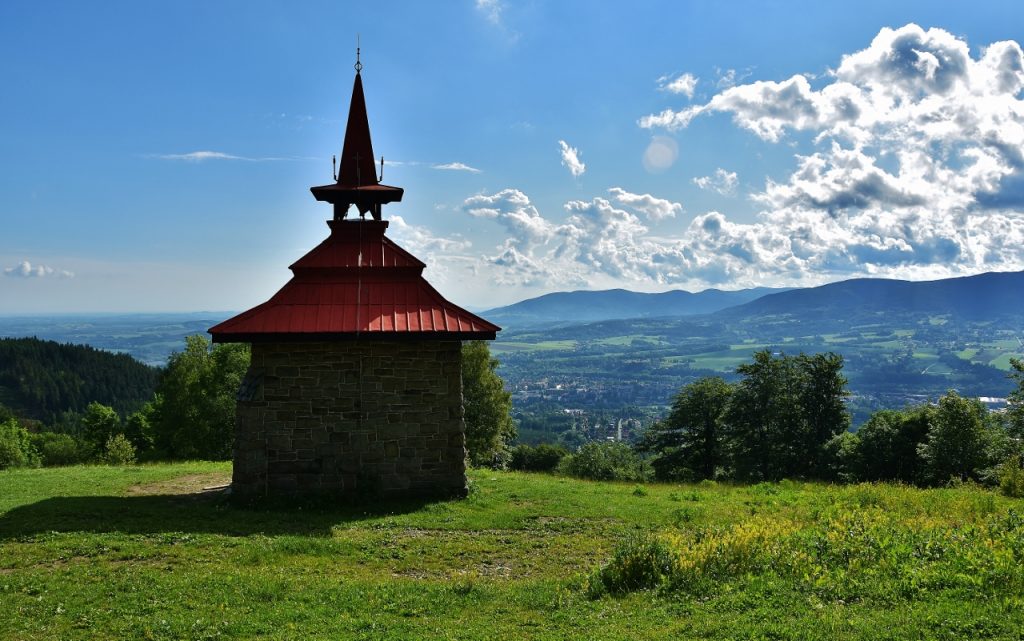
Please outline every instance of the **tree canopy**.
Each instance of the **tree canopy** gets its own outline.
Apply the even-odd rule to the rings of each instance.
[[[223,460],[231,457],[234,434],[236,396],[250,359],[248,344],[229,344],[212,346],[203,335],[187,336],[185,350],[172,355],[159,381],[151,412],[146,418],[152,429],[154,448],[164,456],[179,459],[189,458],[215,460]]]
[[[476,465],[492,465],[499,461],[516,435],[516,427],[511,415],[511,394],[505,390],[503,381],[497,373],[498,361],[492,357],[485,341],[468,341],[463,343],[461,355],[462,363],[463,398],[466,435],[466,445],[470,461]]]
[[[721,377],[706,377],[683,387],[674,398],[670,414],[665,420],[654,425],[643,436],[638,448],[647,452],[656,452],[661,455],[653,462],[656,477],[665,480],[687,480],[713,478],[717,467],[724,463],[724,456],[721,432],[724,415],[732,394],[732,387]]]

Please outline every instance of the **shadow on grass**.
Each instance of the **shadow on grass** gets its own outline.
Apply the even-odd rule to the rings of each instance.
[[[329,536],[334,526],[416,511],[439,500],[428,499],[353,505],[329,505],[325,503],[286,504],[272,503],[243,506],[234,505],[221,493],[172,495],[56,497],[17,507],[0,516],[0,541],[55,532],[78,532],[144,534],[172,532],[205,533],[231,536],[270,535]]]

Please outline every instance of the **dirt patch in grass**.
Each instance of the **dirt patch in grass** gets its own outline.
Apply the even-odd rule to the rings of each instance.
[[[132,496],[172,495],[216,496],[221,494],[229,487],[231,480],[231,472],[213,472],[202,474],[193,474],[151,483],[134,485],[127,489],[126,494]]]

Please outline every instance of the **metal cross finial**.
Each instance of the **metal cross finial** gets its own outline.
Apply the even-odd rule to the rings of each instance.
[[[359,73],[363,67],[362,63],[360,61],[360,38],[358,33],[357,35],[357,60],[354,66],[355,70]]]

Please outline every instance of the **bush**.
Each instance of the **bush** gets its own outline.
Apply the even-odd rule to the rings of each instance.
[[[85,460],[85,447],[69,434],[50,432],[43,432],[32,436],[33,445],[38,452],[43,466],[60,466],[77,464]]]
[[[38,465],[38,454],[32,445],[31,434],[18,423],[17,419],[12,418],[0,424],[0,469]]]
[[[667,544],[660,539],[649,535],[631,537],[618,546],[611,561],[592,574],[588,583],[588,592],[592,599],[607,594],[620,594],[659,587],[673,572],[675,556]]]
[[[0,470],[10,468],[38,465],[38,456],[32,446],[31,437],[27,430],[20,426],[15,419],[11,418],[0,424]]]
[[[594,480],[642,481],[650,479],[649,466],[644,463],[628,445],[620,442],[592,442],[584,445],[576,453],[565,456],[557,467],[558,472],[572,477]]]
[[[1024,497],[1024,469],[1021,468],[1020,459],[1018,456],[1013,456],[1002,464],[999,468],[998,475],[1000,490],[1004,495],[1015,498],[1019,498]]]
[[[105,463],[111,465],[130,465],[135,463],[136,459],[136,449],[128,439],[122,434],[116,434],[108,439],[105,445],[105,450],[100,459]]]
[[[541,444],[534,447],[529,445],[518,445],[511,450],[511,456],[508,467],[513,470],[548,472],[555,470],[558,465],[568,452],[564,447],[555,445]]]

